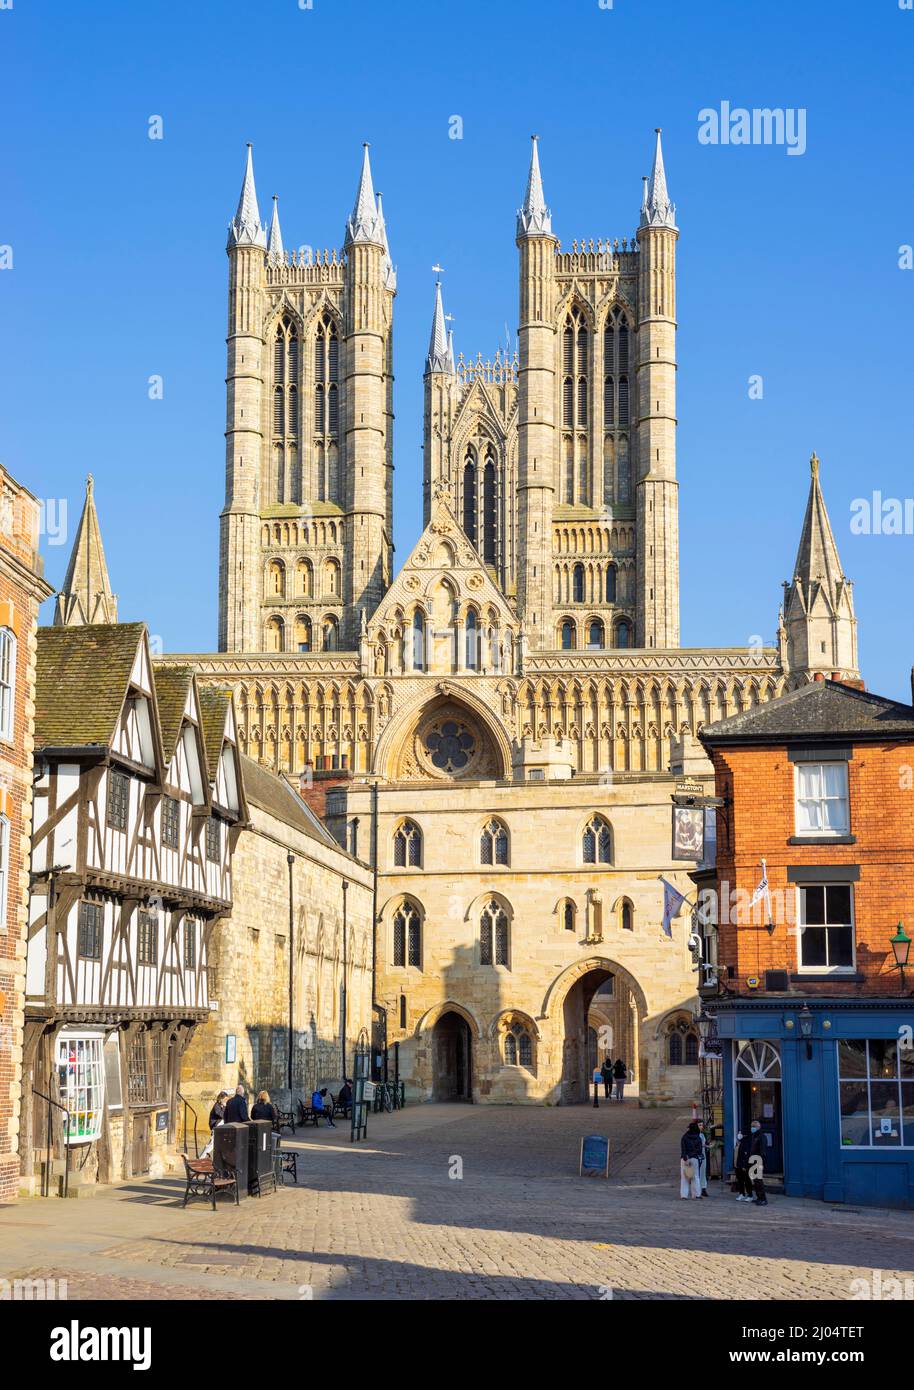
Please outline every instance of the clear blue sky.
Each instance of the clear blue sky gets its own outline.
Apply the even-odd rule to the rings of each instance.
[[[189,4],[15,3],[0,13],[1,245],[13,245],[14,269],[0,272],[0,460],[41,497],[68,498],[73,532],[88,470],[94,472],[111,576],[123,619],[144,618],[169,651],[213,649],[216,633],[218,514],[224,498],[225,230],[238,198],[246,140],[253,141],[262,216],[278,192],[286,244],[339,245],[356,187],[361,141],[369,140],[400,280],[395,319],[397,560],[401,563],[421,528],[421,376],[431,317],[434,261],[441,262],[458,350],[492,354],[518,315],[514,215],[524,189],[530,132],[539,132],[545,188],[560,239],[632,234],[656,125],[663,126],[667,171],[679,218],[679,386],[683,643],[723,645],[773,637],[781,583],[792,569],[808,484],[808,456],[815,447],[844,567],[855,583],[862,669],[872,690],[910,699],[914,536],[852,536],[850,502],[875,490],[899,499],[913,494],[911,391],[914,271],[898,269],[899,246],[913,242],[914,14],[891,0],[767,0],[763,3],[599,0],[472,0],[443,4],[276,0]],[[805,108],[808,150],[698,143],[698,112],[727,100],[734,106]],[[45,545],[48,578],[62,580],[68,547]],[[149,116],[163,116],[164,140],[147,139]],[[148,400],[147,379],[164,377],[164,400]],[[763,375],[764,399],[749,400],[750,375]],[[463,117],[464,139],[448,138],[450,116]]]

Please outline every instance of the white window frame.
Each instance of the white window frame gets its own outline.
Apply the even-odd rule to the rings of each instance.
[[[821,976],[840,976],[856,973],[856,934],[854,881],[849,880],[837,882],[813,882],[796,884],[795,917],[797,948],[797,972],[804,975]],[[848,887],[850,891],[850,920],[852,951],[852,961],[850,965],[842,966],[812,966],[804,965],[802,959],[802,942],[804,927],[802,919],[802,892],[807,889],[820,887],[826,890],[833,887]],[[849,924],[834,924],[824,923],[819,929],[826,930],[826,946],[828,926],[845,926]],[[818,929],[813,925],[812,930]]]
[[[60,1086],[61,1103],[66,1104],[70,1115],[70,1130],[67,1143],[74,1145],[94,1142],[100,1137],[104,1115],[105,1085],[104,1032],[62,1030],[57,1036],[55,1044],[55,1063]],[[92,1122],[86,1125],[81,1132],[74,1131],[74,1117],[82,1113],[91,1116]],[[71,1074],[69,1058],[72,1049],[76,1054],[75,1071]],[[81,1108],[78,1103],[82,1092],[87,1103]]]
[[[3,930],[6,930],[7,895],[8,889],[10,830],[10,822],[6,815],[0,813],[0,924]]]
[[[894,1145],[879,1145],[872,1142],[873,1129],[872,1092],[872,1085],[874,1081],[886,1083],[894,1082],[898,1088],[899,1108],[900,1138],[904,1140],[906,1129],[904,1122],[902,1104],[903,1094],[900,1089],[902,1077],[900,1066],[896,1078],[875,1078],[870,1074],[869,1047],[871,1042],[882,1042],[888,1039],[871,1038],[859,1039],[867,1043],[866,1054],[867,1064],[865,1074],[861,1077],[849,1077],[841,1075],[840,1064],[840,1043],[848,1039],[835,1039],[835,1083],[838,1089],[837,1122],[838,1127],[837,1138],[840,1151],[904,1153],[914,1149],[914,1142]],[[856,1082],[865,1084],[867,1091],[868,1135],[871,1141],[867,1144],[845,1144],[842,1140],[842,1112],[841,1108],[842,1094],[841,1089],[842,1083]]]
[[[794,764],[794,827],[796,836],[811,839],[835,839],[844,837],[850,834],[850,806],[848,764],[846,760],[825,760],[821,761],[799,761]],[[823,777],[825,768],[839,768],[843,770],[844,780],[844,798],[831,798],[821,795],[817,798],[800,798],[800,780],[803,773],[815,769]],[[819,808],[820,815],[827,802],[843,800],[845,808],[844,826],[839,828],[801,826],[801,801],[811,802]]]
[[[11,627],[3,626],[0,630],[0,739],[13,742],[15,720],[16,672],[17,660],[17,639]]]

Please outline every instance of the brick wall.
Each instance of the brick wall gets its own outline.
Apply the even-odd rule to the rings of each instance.
[[[719,819],[718,864],[721,964],[735,967],[730,987],[745,991],[747,977],[760,976],[769,968],[797,973],[796,888],[788,879],[789,866],[859,866],[860,876],[854,887],[856,970],[864,980],[849,981],[836,974],[810,986],[830,995],[897,994],[901,986],[889,940],[900,919],[914,937],[914,743],[885,744],[855,744],[848,768],[850,831],[856,843],[789,844],[795,834],[794,769],[784,746],[726,748],[713,750],[717,795],[732,798],[732,811]],[[766,931],[767,914],[760,904],[748,916],[747,901],[761,879],[761,859],[765,858],[773,906],[774,933]],[[739,889],[742,908],[731,896]]]

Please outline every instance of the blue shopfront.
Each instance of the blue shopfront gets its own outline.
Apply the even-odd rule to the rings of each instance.
[[[706,998],[704,1013],[714,1019],[722,1053],[725,1172],[730,1170],[737,1132],[758,1118],[765,1138],[765,1174],[776,1188],[782,1178],[785,1194],[865,1205],[914,1207],[914,1003],[913,999],[784,998]]]

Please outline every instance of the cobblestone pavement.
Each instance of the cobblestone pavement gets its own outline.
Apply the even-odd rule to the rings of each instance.
[[[773,1196],[767,1210],[737,1203],[714,1182],[709,1201],[681,1202],[678,1196],[678,1141],[687,1116],[626,1105],[569,1108],[424,1106],[371,1118],[366,1142],[351,1146],[346,1128],[301,1131],[283,1144],[298,1153],[299,1185],[234,1206],[221,1201],[216,1213],[200,1202],[180,1210],[183,1180],[140,1181],[68,1203],[34,1199],[0,1210],[0,1278],[66,1278],[70,1298],[491,1299],[716,1298],[749,1300],[851,1298],[853,1281],[880,1269],[885,1277],[914,1278],[914,1214],[860,1209]],[[611,1135],[613,1156],[611,1180],[577,1177],[579,1138],[590,1131]]]

